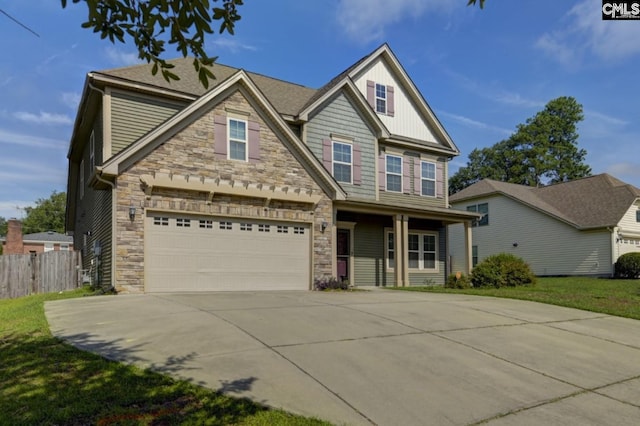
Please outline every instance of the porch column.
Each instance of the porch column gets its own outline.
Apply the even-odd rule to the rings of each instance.
[[[402,223],[402,231],[403,253],[403,269],[402,267],[403,286],[409,286],[409,265],[408,242],[409,216],[403,216]]]
[[[404,263],[403,257],[403,249],[401,233],[402,235],[402,215],[394,215],[394,225],[393,230],[395,246],[394,245],[395,261],[395,286],[400,288],[403,284],[403,280],[402,282],[403,275],[402,271]]]
[[[465,237],[465,241],[466,263],[466,274],[470,274],[472,267],[472,229],[471,222],[468,221],[464,223]]]
[[[332,210],[331,225],[330,224],[331,252],[331,277],[338,277],[337,268],[337,208],[334,206]]]

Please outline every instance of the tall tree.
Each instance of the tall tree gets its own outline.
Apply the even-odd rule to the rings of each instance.
[[[82,28],[92,28],[94,32],[99,33],[102,39],[108,38],[112,43],[118,42],[125,43],[125,39],[132,41],[137,48],[139,58],[154,65],[151,72],[155,75],[159,69],[166,81],[179,80],[179,76],[170,71],[174,66],[162,58],[167,44],[172,45],[184,56],[194,55],[193,65],[203,86],[207,89],[209,79],[215,77],[207,66],[212,65],[218,57],[209,57],[205,50],[205,36],[216,33],[211,26],[215,20],[221,22],[218,31],[221,35],[225,31],[233,35],[236,22],[241,19],[237,8],[243,4],[243,0],[221,0],[220,7],[214,7],[209,0],[73,0],[73,3],[85,2],[88,9],[88,20],[82,24]],[[69,0],[61,0],[62,8],[66,7]],[[216,4],[220,0],[211,0]]]
[[[3,217],[0,217],[0,236],[6,236],[7,232],[8,224],[7,220]],[[3,251],[2,244],[0,244],[0,255],[2,255]]]
[[[471,152],[466,166],[462,168],[450,178],[450,193],[455,193],[485,178],[531,186],[536,186],[567,181],[591,175],[591,168],[584,163],[587,151],[578,147],[577,124],[583,120],[582,106],[572,97],[560,97],[547,103],[544,109],[518,126],[516,132],[507,139],[487,148],[475,149]]]
[[[48,199],[41,198],[37,200],[34,207],[25,207],[24,210],[26,214],[22,224],[24,234],[50,231],[64,233],[65,218],[66,196],[65,192],[59,192],[53,191],[51,195]]]

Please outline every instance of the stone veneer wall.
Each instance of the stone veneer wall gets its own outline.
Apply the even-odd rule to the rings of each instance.
[[[313,277],[330,276],[332,270],[331,227],[322,233],[322,222],[332,223],[332,202],[308,173],[271,130],[240,92],[236,91],[118,177],[117,182],[116,289],[121,292],[144,292],[144,225],[147,209],[154,209],[189,213],[306,221],[313,224]],[[216,195],[210,205],[206,193],[156,189],[148,200],[141,186],[139,176],[155,172],[230,180],[308,189],[323,196],[317,206],[301,203],[287,203],[272,201],[269,208],[265,209],[264,200],[243,197]],[[250,113],[249,121],[260,122],[260,162],[255,164],[229,160],[216,159],[214,153],[214,115],[226,115],[226,109],[246,111]],[[136,207],[136,216],[132,222],[129,218],[130,205]]]

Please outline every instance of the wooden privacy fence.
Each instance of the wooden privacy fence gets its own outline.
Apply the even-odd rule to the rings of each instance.
[[[32,294],[56,292],[78,288],[82,285],[81,268],[81,255],[79,251],[50,251],[45,253],[33,254],[0,255],[0,299],[15,298]]]

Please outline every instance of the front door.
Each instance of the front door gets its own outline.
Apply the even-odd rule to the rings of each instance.
[[[341,281],[349,281],[350,271],[350,235],[351,233],[349,229],[337,229],[337,278]]]

